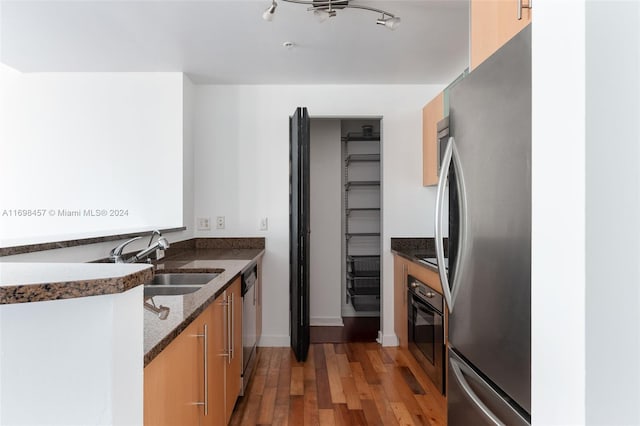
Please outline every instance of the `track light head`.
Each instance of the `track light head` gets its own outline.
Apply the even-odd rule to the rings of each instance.
[[[263,12],[262,17],[265,21],[272,21],[275,15],[275,11],[277,7],[277,4],[275,0],[272,0],[272,4]]]
[[[377,20],[376,23],[380,25],[382,25],[391,30],[395,30],[400,24],[402,20],[398,17],[393,16],[395,17],[390,17],[385,19],[384,17]]]

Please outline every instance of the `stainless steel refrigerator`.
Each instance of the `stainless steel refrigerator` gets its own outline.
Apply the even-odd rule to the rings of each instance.
[[[443,216],[445,204],[449,203],[449,270],[439,269],[449,309],[449,335],[447,392],[449,425],[525,425],[531,422],[531,123],[531,25],[522,31],[450,90],[449,135],[443,142],[443,155],[436,204],[436,240],[438,263],[444,265]]]

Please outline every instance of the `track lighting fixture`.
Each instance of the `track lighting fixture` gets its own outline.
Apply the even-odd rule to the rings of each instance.
[[[277,4],[275,0],[272,0],[272,4],[264,11],[262,16],[264,20],[268,21],[272,21],[275,15],[275,11],[277,7]]]
[[[400,18],[390,13],[383,10],[367,6],[350,4],[348,0],[282,0],[287,2],[308,5],[307,11],[312,11],[317,19],[321,22],[336,16],[337,10],[349,8],[365,10],[382,14],[382,16],[375,22],[391,30],[395,30],[400,24]],[[273,20],[277,4],[275,0],[272,0],[272,4],[263,12],[263,19],[269,21]]]

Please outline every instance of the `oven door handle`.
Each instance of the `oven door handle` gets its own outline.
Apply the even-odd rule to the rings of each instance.
[[[410,290],[411,305],[414,307],[435,315],[439,317],[443,317],[443,313],[437,310],[436,308],[422,300],[412,292]]]

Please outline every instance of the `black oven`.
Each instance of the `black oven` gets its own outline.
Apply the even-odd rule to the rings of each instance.
[[[421,282],[409,274],[407,281],[408,285],[408,345],[411,352],[441,393],[445,394],[445,348],[444,335],[445,331],[444,320],[444,297],[427,285]]]

